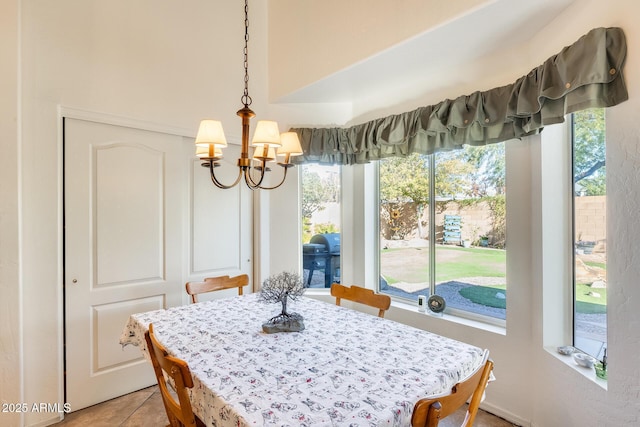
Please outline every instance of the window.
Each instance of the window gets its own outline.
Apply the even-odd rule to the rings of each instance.
[[[574,346],[601,360],[607,344],[607,326],[606,321],[607,299],[606,255],[606,215],[605,120],[604,109],[594,109],[572,114],[572,159],[573,199],[574,297]]]
[[[449,312],[463,313],[502,320],[506,319],[506,245],[505,160],[504,143],[477,147],[466,147],[460,150],[439,153],[429,156],[413,154],[405,158],[391,158],[380,161],[379,168],[380,291],[396,297],[416,301],[419,295],[437,294],[444,297]]]
[[[306,287],[327,288],[334,282],[340,282],[340,233],[341,221],[340,188],[341,182],[340,167],[312,164],[306,164],[301,166],[302,198],[302,232],[303,270]]]

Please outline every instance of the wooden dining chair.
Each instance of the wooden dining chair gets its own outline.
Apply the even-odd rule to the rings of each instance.
[[[206,278],[201,282],[190,282],[186,283],[186,291],[191,297],[193,303],[197,303],[197,295],[199,294],[233,288],[238,288],[238,295],[243,295],[243,286],[249,285],[249,277],[245,274],[234,276],[235,277],[223,276]]]
[[[390,309],[391,299],[388,295],[376,294],[373,290],[354,285],[347,287],[337,283],[333,283],[331,286],[331,295],[336,298],[336,305],[341,305],[341,299],[344,299],[363,304],[379,309],[378,317],[384,317],[385,311]]]
[[[471,398],[462,427],[472,427],[480,404],[493,369],[493,363],[488,357],[488,352],[485,353],[485,362],[476,371],[463,381],[453,386],[450,394],[439,397],[421,399],[414,406],[411,422],[411,427],[434,427],[438,426],[439,421],[457,410],[461,407]]]
[[[187,389],[194,386],[190,370],[188,364],[182,360],[168,355],[167,351],[157,340],[153,331],[153,325],[149,323],[149,330],[145,334],[148,349],[153,367],[157,380],[163,402],[169,421],[168,427],[181,427],[206,426],[193,412]],[[178,399],[177,401],[170,391],[164,376],[163,371],[172,380],[174,389]]]

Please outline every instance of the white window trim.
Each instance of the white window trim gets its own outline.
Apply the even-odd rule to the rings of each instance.
[[[374,250],[372,254],[374,261],[373,265],[374,271],[371,275],[374,278],[379,278],[375,282],[373,289],[380,293],[379,280],[381,267],[380,264],[380,220],[379,216],[380,212],[379,203],[379,172],[380,174],[379,162],[373,162],[370,166],[371,173],[368,176],[369,179],[364,181],[364,189],[363,193],[374,194],[373,199],[368,204],[371,213],[363,216],[375,219],[370,227],[372,235],[377,237],[373,243]],[[489,316],[482,315],[469,311],[448,307],[443,315],[442,319],[494,332],[493,327],[497,327],[503,335],[506,331],[506,319],[501,319]],[[411,300],[393,295],[390,295],[394,304],[399,307],[410,307],[416,305]],[[435,275],[434,262],[430,257],[430,276]],[[430,170],[434,170],[435,162],[433,155],[429,160],[430,164]],[[434,180],[430,179],[431,191],[431,195],[435,192],[434,185]],[[433,239],[430,239],[430,251],[434,251],[435,245]],[[434,286],[434,277],[430,277],[430,288]],[[430,205],[430,211],[435,209],[435,205]],[[508,200],[509,187],[505,191]],[[509,220],[507,212],[507,225]],[[434,291],[430,289],[430,293]]]

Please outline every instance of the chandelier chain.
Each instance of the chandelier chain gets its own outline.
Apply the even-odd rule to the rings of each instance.
[[[279,138],[275,140],[270,137],[274,135],[280,135],[276,121],[259,121],[256,130],[263,124],[269,131],[262,133],[270,135],[267,137],[254,135],[254,142],[258,137],[253,159],[250,155],[249,135],[250,131],[250,119],[256,115],[249,107],[252,102],[249,92],[248,53],[249,29],[248,0],[244,0],[244,25],[245,29],[243,57],[244,77],[244,90],[241,101],[245,106],[236,113],[242,120],[241,154],[237,160],[238,174],[234,182],[229,185],[222,182],[216,177],[215,168],[221,166],[219,161],[223,156],[221,147],[226,145],[221,122],[212,120],[202,120],[196,139],[196,155],[202,159],[202,166],[208,168],[212,182],[217,188],[228,189],[234,187],[243,179],[250,190],[262,189],[271,190],[278,188],[283,184],[287,176],[288,169],[294,166],[289,156],[302,154],[298,137],[294,136],[294,141],[291,141],[290,135],[287,136],[288,148],[277,155],[285,155],[284,162],[277,161],[274,148],[286,145]],[[278,183],[269,187],[265,182],[266,174],[272,170],[267,165],[271,160],[283,168],[282,180]]]
[[[245,35],[244,39],[245,41],[243,53],[244,61],[244,69],[245,73],[244,80],[244,92],[241,101],[247,109],[251,104],[253,99],[249,96],[248,87],[249,80],[248,69],[248,47],[249,35],[248,30],[249,26],[248,9],[248,0],[245,0],[245,5],[244,9],[245,15]]]

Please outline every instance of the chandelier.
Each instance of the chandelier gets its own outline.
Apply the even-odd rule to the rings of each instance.
[[[228,185],[221,182],[215,175],[215,168],[220,166],[220,161],[223,156],[222,149],[227,146],[221,122],[214,120],[202,120],[200,124],[195,142],[196,146],[196,154],[202,161],[201,166],[209,169],[212,182],[219,188],[228,189],[237,185],[243,177],[246,184],[250,189],[263,189],[270,190],[280,187],[285,181],[288,169],[294,165],[290,161],[291,157],[303,154],[297,134],[293,132],[287,132],[280,134],[277,122],[273,121],[258,121],[251,145],[255,148],[251,159],[249,155],[249,141],[250,119],[256,115],[249,107],[252,102],[248,89],[249,76],[248,71],[248,43],[249,37],[248,0],[245,0],[244,11],[245,15],[244,58],[244,90],[241,101],[244,106],[236,114],[241,117],[242,125],[241,154],[237,161],[238,175],[234,182]],[[271,170],[267,163],[276,162],[283,170],[282,179],[277,185],[269,186],[262,185],[267,172]],[[278,156],[285,156],[281,161],[277,161]]]

